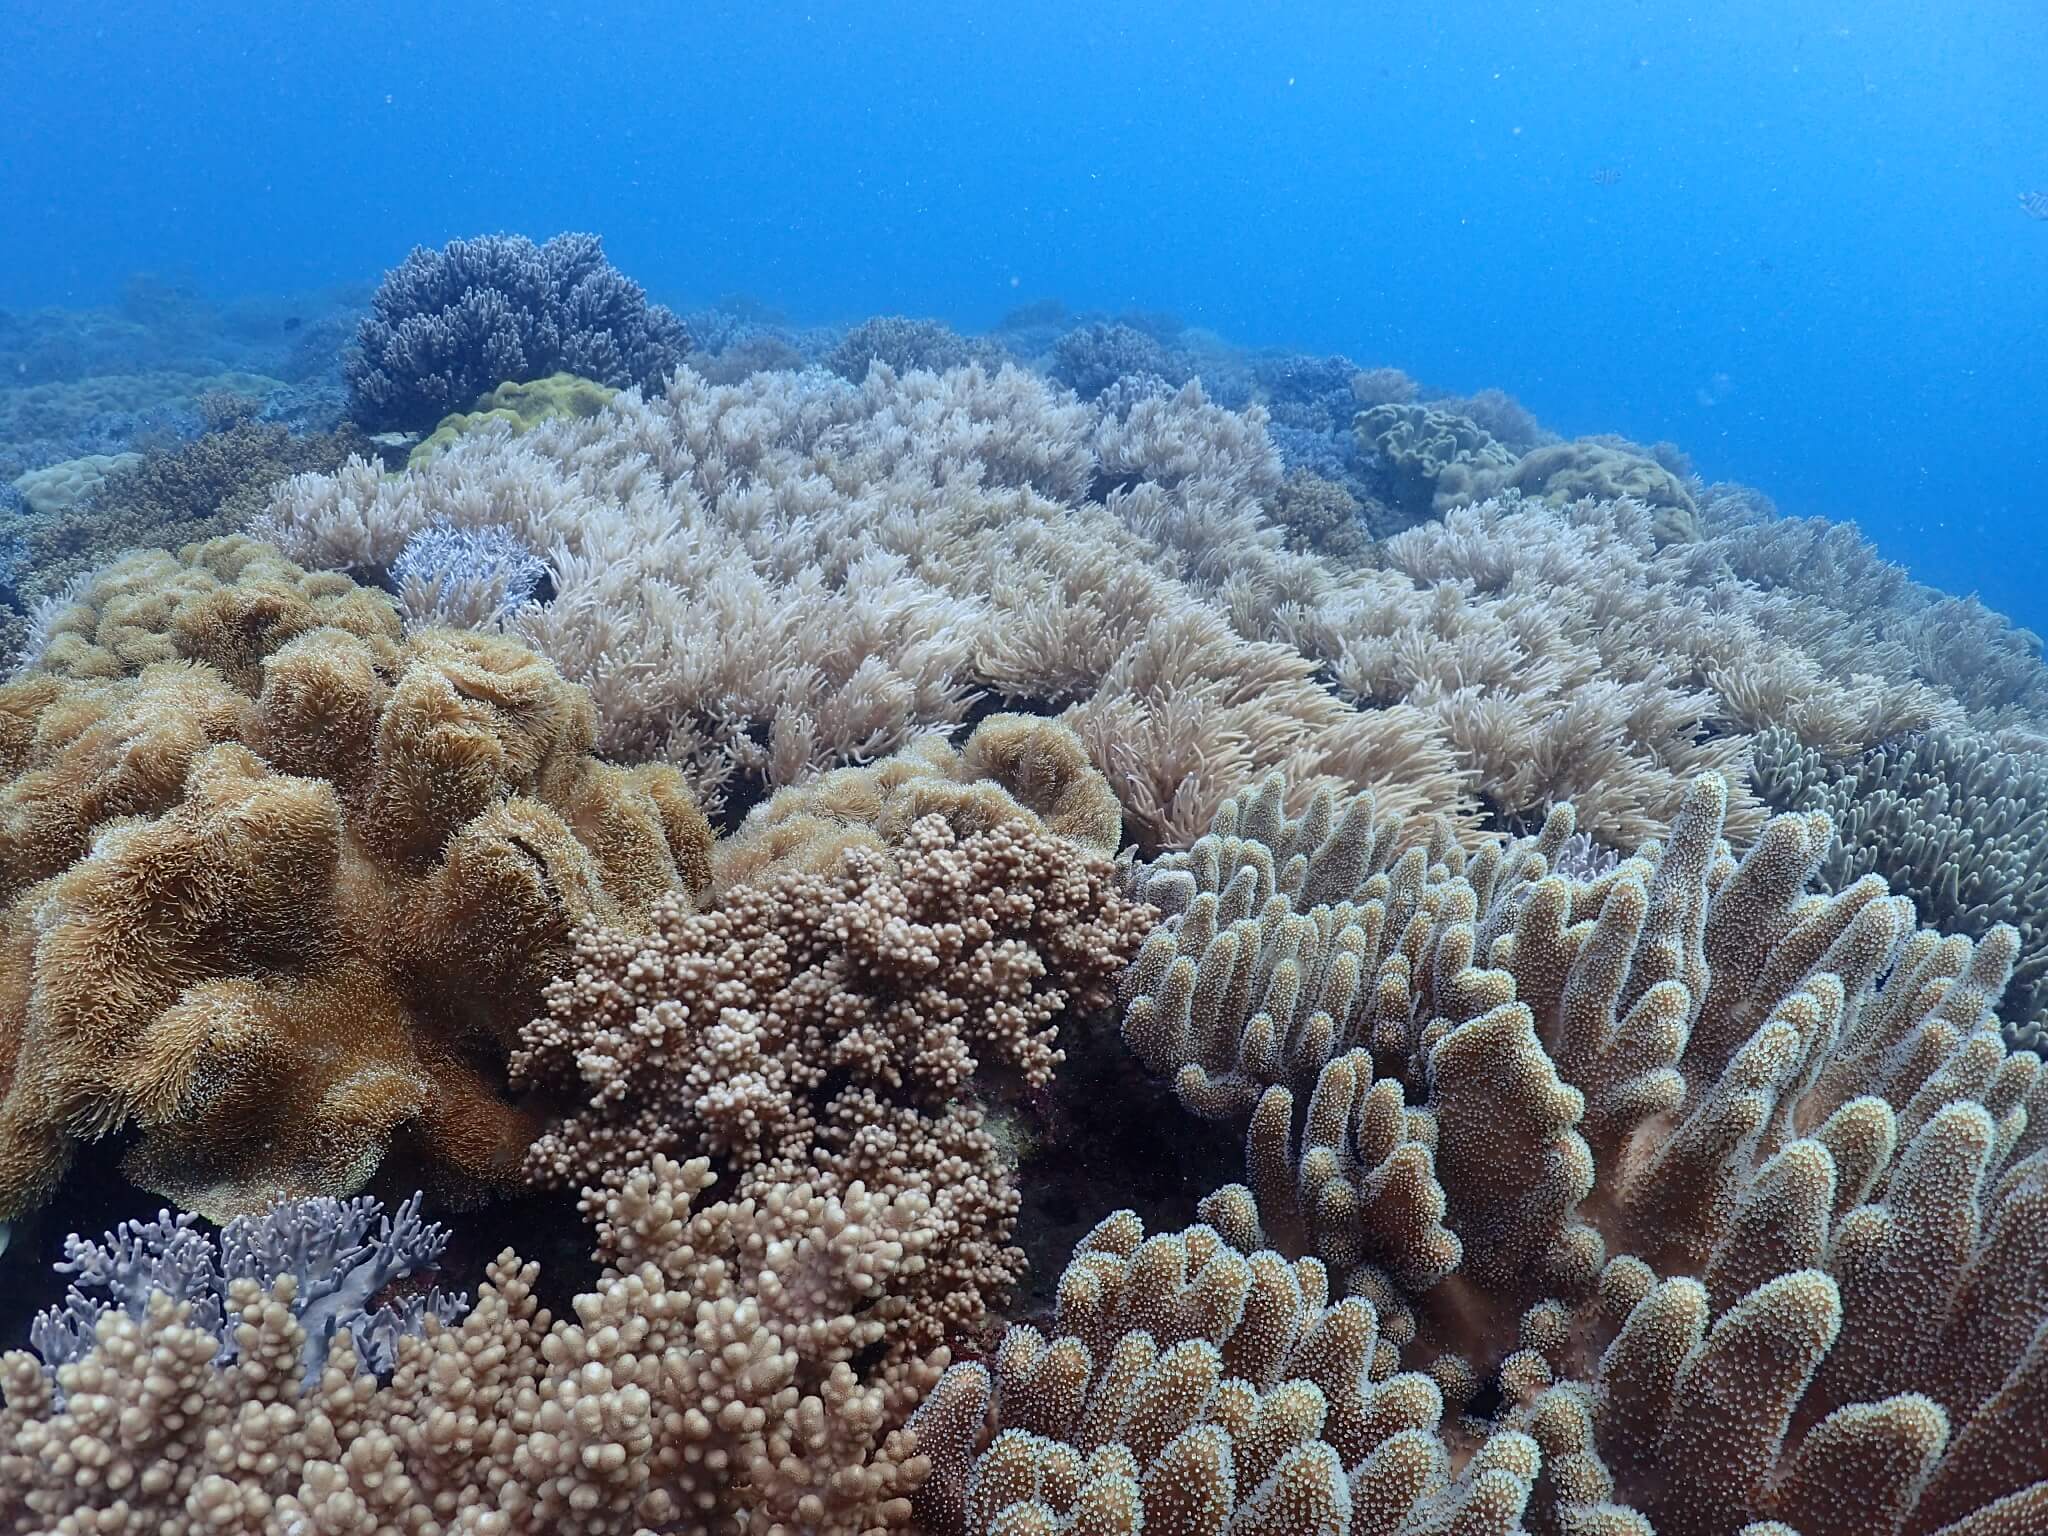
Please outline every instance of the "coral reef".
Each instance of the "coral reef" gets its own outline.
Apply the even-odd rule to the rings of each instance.
[[[440,250],[417,247],[379,285],[344,366],[350,416],[367,430],[429,431],[448,414],[469,409],[479,396],[507,381],[540,379],[563,371],[610,386],[656,388],[689,351],[689,335],[678,318],[663,306],[649,304],[641,287],[609,264],[595,234],[561,234],[538,246],[523,236],[490,236],[452,241]]]
[[[1843,762],[1803,747],[1788,732],[1776,728],[1759,733],[1755,745],[1755,788],[1776,811],[1825,811],[1834,829],[1818,873],[1830,889],[1845,889],[1867,874],[1881,875],[1894,891],[1912,898],[1924,922],[1983,941],[1999,924],[2010,925],[2019,935],[2019,954],[2005,994],[2011,1043],[2041,1053],[2048,1047],[2048,753],[2012,753],[1972,733],[1935,730]]]
[[[468,442],[392,481],[364,466],[289,482],[255,526],[297,559],[381,579],[407,538],[428,524],[504,524],[556,574],[556,600],[515,615],[511,628],[596,696],[607,753],[676,762],[704,805],[735,811],[810,774],[893,751],[919,732],[967,720],[979,695],[1067,720],[1116,787],[1135,835],[1151,847],[1191,841],[1227,795],[1279,767],[1297,794],[1354,783],[1470,825],[1471,796],[1511,822],[1570,798],[1589,833],[1631,846],[1667,822],[1697,772],[1744,773],[1750,732],[1782,723],[1815,748],[1842,753],[1963,717],[1948,690],[1866,666],[1820,599],[1728,583],[1717,541],[1664,543],[1654,512],[1632,502],[1482,504],[1383,541],[1367,563],[1291,549],[1273,511],[1289,498],[1262,409],[1226,411],[1196,388],[1109,392],[1091,409],[1016,370],[897,374],[879,366],[855,386],[812,371],[713,387],[685,369],[659,400],[622,399],[591,422],[552,422],[517,440]],[[1740,838],[1762,825],[1761,808],[1739,789],[1730,828]]]
[[[1120,896],[1107,858],[1033,825],[1013,809],[1009,817],[963,835],[934,813],[908,823],[887,855],[865,845],[843,846],[831,871],[783,870],[726,890],[695,915],[671,901],[656,903],[651,933],[587,928],[512,1064],[516,1079],[551,1089],[570,1106],[531,1147],[527,1167],[545,1184],[584,1182],[655,1155],[708,1150],[745,1197],[799,1182],[838,1197],[859,1185],[891,1197],[915,1191],[939,1235],[920,1284],[899,1294],[890,1347],[928,1348],[951,1330],[971,1329],[1021,1271],[1022,1256],[1008,1246],[1018,1201],[999,1148],[985,1127],[982,1105],[1046,1089],[1059,1062],[1058,1020],[1100,1013],[1154,913]]]
[[[1157,1253],[1119,1238],[1146,1290],[1081,1254],[1069,1287],[1130,1310],[1122,1328],[1156,1327],[1230,1351],[1235,1311],[1262,1295],[1254,1265],[1213,1256],[1265,1248],[1317,1259],[1368,1341],[1357,1353],[1402,1408],[1362,1405],[1374,1432],[1319,1456],[1314,1498],[1385,1489],[1398,1430],[1405,1504],[1367,1507],[1376,1530],[1443,1530],[1436,1500],[1465,1498],[1448,1467],[1516,1474],[1488,1491],[1498,1528],[1726,1533],[1764,1519],[1813,1531],[2026,1530],[2048,1512],[2048,1463],[2029,1424],[2047,1409],[2048,1246],[2041,1187],[2048,1084],[2033,1053],[2007,1053],[1991,1012],[2018,950],[2009,927],[1976,944],[1915,929],[1911,906],[1869,878],[1830,898],[1803,894],[1832,832],[1823,814],[1779,817],[1739,862],[1720,838],[1728,790],[1711,776],[1696,783],[1668,836],[1589,882],[1549,873],[1573,820],[1562,807],[1537,835],[1462,859],[1438,833],[1425,848],[1361,800],[1285,818],[1277,785],[1227,809],[1210,838],[1138,875],[1135,888],[1172,913],[1133,967],[1125,1035],[1196,1113],[1247,1118],[1249,1186],[1220,1190],[1203,1208],[1214,1230]],[[1141,1390],[1148,1366],[1098,1329],[1095,1350],[1019,1350],[1054,1361],[1059,1422],[1112,1425],[1166,1391],[1177,1407],[1130,1452],[1140,1470],[1190,1425],[1244,1420],[1213,1370],[1185,1391]],[[983,1385],[970,1377],[940,1390],[930,1414],[970,1428],[920,1442],[945,1486],[956,1485]],[[1343,1426],[1351,1405],[1327,1396],[1296,1424]],[[1116,1365],[1090,1394],[1087,1373],[1108,1344]],[[1055,1410],[1027,1381],[1026,1413]]]
[[[366,446],[353,430],[306,434],[248,419],[242,412],[247,397],[209,395],[200,402],[213,407],[217,424],[193,441],[143,455],[129,453],[108,461],[105,474],[78,488],[79,501],[39,506],[18,524],[29,570],[15,591],[24,607],[54,593],[120,554],[139,548],[171,549],[236,532],[262,507],[273,485],[293,474],[333,471]]]
[[[402,640],[390,600],[333,575],[308,575],[263,546],[236,537],[115,565],[50,622],[31,669],[0,690],[0,869],[0,1212],[15,1212],[47,1195],[77,1141],[133,1128],[127,1166],[136,1181],[216,1220],[262,1208],[278,1195],[353,1193],[397,1140],[442,1186],[484,1190],[514,1174],[532,1125],[496,1094],[506,1048],[567,956],[577,922],[637,920],[657,898],[708,884],[710,831],[671,771],[597,763],[589,698],[533,653],[505,638],[432,630]]]
[[[629,1536],[652,1530],[711,1529],[858,1536],[907,1525],[910,1495],[928,1470],[899,1424],[947,1362],[944,1352],[854,1374],[891,1314],[891,1296],[925,1262],[918,1196],[884,1200],[856,1187],[843,1201],[784,1187],[757,1201],[696,1203],[713,1182],[705,1163],[657,1161],[586,1195],[607,1269],[566,1320],[552,1320],[532,1296],[538,1267],[503,1253],[459,1324],[428,1316],[419,1335],[399,1335],[388,1385],[369,1375],[348,1331],[338,1332],[318,1381],[299,1387],[307,1342],[290,1273],[265,1290],[249,1277],[230,1281],[220,1333],[159,1290],[139,1319],[118,1308],[98,1321],[91,1351],[48,1376],[30,1353],[0,1357],[0,1528],[92,1531],[110,1536],[206,1531],[264,1533],[394,1531],[512,1536]],[[218,1365],[231,1329],[234,1357]]]
[[[2042,639],[1972,598],[1958,598],[1912,580],[1904,568],[1883,559],[1853,523],[1780,518],[1758,494],[1744,487],[1716,484],[1702,497],[1701,516],[1708,537],[1702,552],[1715,558],[1723,571],[1789,604],[1808,599],[1815,616],[1801,645],[1857,658],[1861,668],[1893,681],[1920,680],[1955,695],[1978,730],[2011,736],[2015,743],[2038,750],[2048,746],[2048,668],[2042,665]]]
[[[965,338],[939,321],[893,316],[877,316],[851,328],[821,362],[834,373],[857,384],[864,379],[872,363],[879,362],[900,373],[914,369],[941,371],[975,362],[992,368],[1002,362],[1002,348],[986,340]]]
[[[393,480],[364,465],[288,483],[256,526],[301,561],[382,577],[406,540],[427,524],[507,524],[555,573],[556,599],[515,615],[512,630],[594,693],[607,754],[677,762],[704,805],[737,810],[812,773],[892,752],[923,730],[962,723],[981,695],[1068,720],[1117,790],[1136,836],[1153,843],[1193,837],[1228,792],[1266,768],[1372,785],[1410,805],[1461,807],[1461,779],[1449,747],[1412,708],[1357,709],[1330,695],[1310,658],[1242,632],[1222,603],[1197,590],[1199,556],[1219,532],[1280,555],[1256,499],[1278,488],[1280,467],[1257,417],[1221,411],[1194,389],[1094,412],[1016,369],[897,374],[878,365],[856,386],[820,373],[759,375],[738,386],[710,386],[686,368],[659,399],[622,398],[593,422],[550,422],[518,440],[467,442]],[[1328,580],[1304,555],[1287,572],[1294,585]]]
[[[618,393],[616,388],[566,372],[557,372],[543,378],[526,381],[508,381],[479,396],[469,410],[444,417],[434,430],[411,449],[408,462],[429,458],[462,437],[496,423],[515,435],[531,430],[542,421],[563,417],[587,418],[600,412]]]
[[[420,1334],[428,1317],[453,1325],[468,1308],[467,1296],[443,1294],[436,1285],[376,1304],[397,1282],[433,1272],[449,1240],[445,1229],[420,1219],[417,1193],[389,1216],[375,1198],[283,1200],[257,1216],[236,1216],[213,1238],[199,1232],[190,1213],[122,1224],[98,1243],[70,1237],[58,1272],[72,1277],[63,1302],[36,1317],[29,1340],[54,1380],[58,1369],[92,1353],[101,1320],[115,1310],[141,1324],[158,1295],[186,1308],[189,1325],[221,1340],[217,1366],[236,1359],[240,1340],[223,1327],[230,1290],[242,1280],[268,1292],[285,1276],[291,1276],[290,1309],[303,1334],[304,1390],[318,1385],[336,1336],[348,1334],[356,1357],[374,1372],[392,1370],[399,1337]]]

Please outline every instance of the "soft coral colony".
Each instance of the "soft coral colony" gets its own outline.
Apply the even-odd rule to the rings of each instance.
[[[1819,809],[1771,816],[1752,788],[1751,737],[1831,762],[1914,732],[2040,733],[2046,690],[1995,628],[1931,603],[1914,643],[1768,563],[1808,534],[1770,531],[1626,444],[1552,444],[1483,399],[1446,423],[1378,375],[1337,381],[1427,519],[1374,543],[1327,539],[1346,487],[1284,474],[1265,407],[1225,409],[1196,385],[1123,376],[1083,396],[927,327],[864,327],[856,377],[770,367],[728,381],[587,244],[471,243],[414,257],[380,296],[352,382],[372,415],[424,432],[504,385],[571,369],[624,392],[549,419],[478,415],[395,475],[365,461],[283,483],[249,533],[113,562],[38,613],[27,663],[1,690],[0,1215],[47,1200],[82,1147],[118,1135],[130,1179],[187,1210],[69,1247],[70,1294],[0,1366],[0,1527],[66,1533],[1042,1532],[1321,1536],[2033,1536],[2048,1528],[2048,1079],[1998,1005],[2031,940],[2011,925],[1943,935],[1877,874],[1820,885],[1844,847]],[[598,1274],[555,1316],[539,1265],[506,1250],[462,1294],[425,1288],[448,1236],[361,1191],[418,1184],[442,1205],[576,1187]],[[1109,1122],[1148,1116],[1203,1186],[1165,1209],[1112,1209],[1149,1182],[1089,1167]],[[1053,1210],[1083,1204],[1070,1264],[1023,1300]],[[1997,660],[1966,684],[1929,658],[1946,628]],[[1134,342],[1099,326],[1061,341],[1062,369]]]

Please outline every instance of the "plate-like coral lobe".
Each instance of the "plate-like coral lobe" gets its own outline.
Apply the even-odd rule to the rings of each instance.
[[[631,920],[663,893],[707,884],[710,831],[672,771],[617,768],[593,759],[590,701],[531,651],[502,637],[432,630],[403,639],[390,600],[337,577],[313,575],[238,537],[122,562],[50,622],[35,668],[0,690],[0,866],[7,874],[0,923],[0,1212],[32,1206],[49,1191],[77,1141],[135,1127],[128,1168],[139,1182],[215,1219],[264,1207],[273,1196],[352,1193],[399,1140],[445,1183],[495,1185],[515,1170],[534,1127],[500,1096],[503,1054],[585,919]]]

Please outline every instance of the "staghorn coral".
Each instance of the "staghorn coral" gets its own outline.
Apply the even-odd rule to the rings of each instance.
[[[347,1194],[360,1187],[395,1141],[439,1180],[488,1186],[515,1171],[532,1125],[496,1095],[506,1046],[570,951],[570,933],[581,920],[636,921],[660,894],[709,882],[709,829],[672,773],[597,763],[589,699],[530,651],[502,638],[434,630],[401,641],[390,600],[332,575],[308,575],[263,546],[236,537],[117,564],[54,622],[33,668],[0,690],[0,875],[0,1211],[37,1204],[63,1170],[75,1142],[133,1128],[127,1166],[136,1181],[216,1220],[265,1207],[276,1195]]]
[[[948,1331],[976,1327],[986,1301],[1015,1281],[1023,1256],[1008,1246],[1018,1201],[997,1144],[984,1126],[982,1103],[1044,1090],[1063,1055],[1056,1043],[1060,1018],[1101,1012],[1151,913],[1121,897],[1107,860],[1045,830],[1014,807],[1003,820],[960,834],[936,814],[908,823],[888,855],[855,843],[828,874],[794,869],[727,890],[702,913],[657,902],[650,933],[587,928],[512,1064],[516,1079],[557,1091],[570,1107],[532,1146],[526,1165],[538,1182],[561,1185],[661,1153],[705,1149],[744,1191],[803,1181],[834,1195],[862,1182],[878,1192],[918,1191],[940,1236],[924,1277],[890,1336],[924,1349]]]
[[[2010,924],[2020,936],[2019,956],[2005,993],[2010,1041],[2039,1053],[2048,1043],[2048,820],[2048,754],[2003,752],[1993,742],[1966,732],[1932,731],[1840,763],[1802,747],[1785,732],[1771,729],[1756,738],[1755,785],[1759,796],[1778,811],[1825,811],[1835,829],[1818,872],[1823,883],[1838,890],[1873,872],[1914,902],[1926,922],[1982,941],[1999,924]]]
[[[468,410],[480,395],[509,380],[533,380],[564,372],[615,387],[657,387],[689,351],[689,333],[665,306],[650,305],[642,288],[610,265],[595,234],[560,234],[537,246],[523,235],[456,239],[440,250],[416,247],[380,283],[344,364],[349,415],[367,430],[429,431],[449,413]]]
[[[1138,889],[1173,911],[1130,977],[1126,1035],[1197,1113],[1246,1116],[1250,1185],[1217,1192],[1202,1212],[1232,1247],[1315,1253],[1338,1291],[1368,1303],[1380,1336],[1429,1377],[1449,1414],[1439,1433],[1453,1464],[1484,1465],[1510,1435],[1539,1447],[1496,1530],[1607,1530],[1726,1536],[1766,1519],[1803,1533],[2028,1530],[2048,1512],[2048,1456],[2034,1427],[2048,1406],[2048,1081],[2035,1054],[2007,1052],[1991,1012],[2018,950],[2009,927],[1976,944],[1915,929],[1911,907],[1870,878],[1833,897],[1804,894],[1832,830],[1822,814],[1778,817],[1738,863],[1720,838],[1728,791],[1704,778],[1664,839],[1588,882],[1549,873],[1573,826],[1561,808],[1537,837],[1483,849],[1457,870],[1416,845],[1387,844],[1370,806],[1317,803],[1299,825],[1280,816],[1277,785],[1229,811],[1211,838],[1138,878]]]
[[[895,1293],[925,1262],[920,1197],[881,1198],[855,1186],[842,1200],[801,1188],[775,1188],[756,1201],[697,1203],[713,1180],[705,1163],[659,1160],[586,1194],[606,1269],[569,1318],[554,1321],[533,1300],[538,1267],[501,1254],[465,1318],[398,1337],[388,1385],[368,1374],[344,1331],[315,1382],[296,1386],[307,1343],[291,1275],[264,1290],[248,1277],[230,1281],[225,1308],[237,1349],[220,1365],[225,1338],[160,1290],[139,1317],[115,1310],[98,1322],[92,1350],[48,1377],[27,1353],[0,1358],[0,1527],[124,1536],[304,1536],[308,1533],[405,1531],[410,1536],[626,1536],[657,1530],[862,1536],[904,1526],[927,1464],[898,1426],[947,1361],[944,1354],[854,1370],[887,1324]]]

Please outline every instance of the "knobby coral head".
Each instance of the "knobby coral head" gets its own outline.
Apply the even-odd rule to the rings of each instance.
[[[593,759],[590,701],[532,652],[503,637],[428,631],[403,639],[388,599],[332,577],[309,576],[249,541],[232,539],[118,565],[55,623],[37,666],[0,690],[0,840],[10,881],[0,922],[0,1209],[16,1211],[45,1197],[77,1142],[134,1127],[128,1167],[139,1182],[215,1219],[265,1206],[273,1196],[352,1193],[398,1145],[449,1193],[502,1184],[515,1170],[536,1125],[502,1096],[503,1054],[586,919],[629,920],[664,892],[708,883],[709,829],[669,770],[616,768]]]

